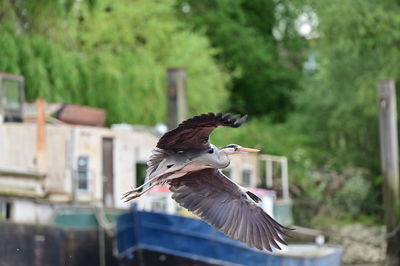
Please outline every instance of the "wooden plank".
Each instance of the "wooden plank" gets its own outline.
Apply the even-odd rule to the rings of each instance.
[[[281,161],[281,169],[282,187],[282,193],[283,199],[288,201],[290,200],[289,189],[288,170],[288,165],[287,158],[285,158],[285,159]]]
[[[273,186],[273,162],[271,160],[267,160],[265,164],[266,168],[266,182],[267,188],[272,188]]]
[[[380,139],[380,147],[383,182],[383,192],[386,226],[388,235],[387,242],[387,265],[394,266],[400,265],[400,233],[395,231],[400,221],[399,173],[397,118],[397,111],[395,85],[394,80],[384,80],[379,82],[378,86],[379,98],[379,117]]]

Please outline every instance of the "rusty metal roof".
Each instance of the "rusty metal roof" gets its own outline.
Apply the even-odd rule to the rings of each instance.
[[[85,106],[81,106],[69,104],[63,104],[60,109],[55,112],[55,117],[61,121],[69,124],[82,125],[96,126],[100,127],[105,125],[106,119],[106,111],[102,109],[89,107]]]

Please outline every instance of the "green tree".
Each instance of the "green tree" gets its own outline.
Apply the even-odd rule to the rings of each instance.
[[[51,101],[84,104],[107,109],[109,123],[129,122],[149,125],[166,120],[166,109],[165,74],[167,67],[183,66],[187,71],[188,97],[190,114],[221,110],[228,96],[226,85],[230,78],[230,74],[219,66],[214,59],[217,50],[212,48],[204,35],[194,32],[176,18],[175,1],[171,0],[160,2],[155,0],[123,1],[100,0],[96,1],[46,1],[34,4],[30,1],[12,1],[2,0],[1,4],[5,15],[0,17],[1,24],[0,29],[0,71],[22,74],[26,77],[27,98],[32,100],[39,96]]]
[[[229,69],[235,73],[230,89],[230,102],[229,109],[235,112],[246,113],[259,116],[267,114],[275,121],[283,121],[292,107],[291,93],[299,88],[299,81],[301,66],[301,59],[300,52],[304,45],[296,31],[292,30],[294,26],[294,15],[287,7],[287,1],[260,0],[248,1],[234,1],[224,0],[220,1],[208,0],[204,1],[186,0],[180,0],[178,7],[182,13],[181,18],[196,29],[205,32],[210,39],[213,46],[221,51],[217,56],[218,60]],[[274,30],[279,32],[279,41],[274,34]],[[285,27],[278,27],[279,23]],[[278,7],[281,12],[276,11]]]

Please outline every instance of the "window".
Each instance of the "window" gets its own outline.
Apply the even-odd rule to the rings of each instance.
[[[13,75],[9,74],[1,73],[0,76],[0,110],[4,117],[5,122],[22,122],[22,104],[24,100],[23,91],[23,86],[24,80],[22,76]]]
[[[247,187],[251,185],[251,175],[252,171],[248,169],[244,169],[243,171],[242,169],[242,184],[243,186],[247,186]]]
[[[19,97],[20,99],[19,92],[19,84],[17,81],[11,80],[4,80],[3,83],[2,88],[3,86],[3,95],[4,97],[3,101],[5,101],[8,105],[8,107],[13,108],[19,108]]]
[[[88,190],[88,168],[89,158],[86,156],[79,156],[78,159],[78,189],[81,190]]]
[[[147,163],[136,163],[136,187],[137,187],[143,184],[145,180],[146,176]]]
[[[6,219],[4,220],[10,220],[11,218],[11,203],[7,201],[4,201],[0,200],[0,220]]]

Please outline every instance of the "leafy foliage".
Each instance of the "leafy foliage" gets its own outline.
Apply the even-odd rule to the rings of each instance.
[[[337,194],[330,196],[323,190],[320,206],[329,205],[331,210],[345,212],[353,219],[359,218],[360,213],[381,218],[383,209],[380,205],[382,191],[380,182],[379,147],[377,103],[377,80],[400,76],[399,67],[400,52],[396,49],[400,36],[396,30],[400,23],[399,13],[400,7],[397,1],[354,1],[336,0],[328,3],[317,1],[302,1],[312,7],[310,12],[316,12],[318,19],[318,37],[312,51],[316,55],[319,67],[315,73],[306,73],[307,77],[303,82],[304,89],[295,95],[297,111],[293,116],[298,128],[305,134],[311,137],[309,142],[316,152],[311,152],[313,163],[326,171],[343,173],[350,169],[363,169],[361,177],[348,176],[342,185],[336,188]],[[326,175],[325,180],[330,179]]]
[[[319,29],[321,36],[318,41],[316,52],[320,63],[320,70],[306,82],[305,90],[300,93],[297,98],[299,109],[307,118],[302,123],[309,134],[313,133],[315,137],[313,141],[327,153],[322,153],[321,160],[326,161],[328,157],[336,159],[331,163],[345,167],[352,165],[368,168],[374,173],[379,172],[378,149],[377,91],[376,84],[379,79],[399,76],[398,67],[394,67],[399,61],[400,53],[393,48],[398,41],[400,36],[392,33],[395,25],[399,25],[400,20],[397,15],[399,8],[394,2],[390,6],[389,1],[376,5],[376,1],[344,1],[338,0],[331,4],[323,5],[316,1],[315,8],[319,18]],[[340,12],[347,15],[337,21],[336,17]]]
[[[276,14],[277,5],[284,11],[286,1],[261,0],[245,1],[231,1],[227,0],[217,1],[210,0],[202,1],[190,0],[192,1],[182,0],[179,6],[182,10],[184,20],[196,29],[204,31],[210,39],[213,45],[221,51],[217,59],[236,74],[232,82],[229,109],[235,112],[246,113],[259,116],[268,114],[274,121],[283,121],[292,106],[291,93],[299,88],[299,79],[302,58],[299,54],[304,45],[304,40],[297,34],[293,34],[293,19],[288,15],[284,16],[288,25],[281,33],[281,41],[277,41],[273,33],[277,23]],[[290,50],[286,48],[291,44]]]
[[[109,123],[126,122],[130,123],[151,124],[164,121],[166,116],[165,75],[167,67],[179,66],[186,68],[187,74],[189,109],[192,114],[220,110],[228,96],[225,87],[231,76],[216,64],[214,57],[217,51],[209,46],[208,39],[198,33],[194,33],[175,18],[174,1],[116,1],[104,0],[86,3],[74,1],[45,1],[40,5],[34,5],[29,1],[3,1],[2,3],[7,12],[14,15],[3,18],[6,26],[1,27],[0,44],[0,71],[22,74],[26,77],[27,99],[32,100],[40,96],[50,101],[84,104],[107,109]],[[59,14],[62,18],[53,19],[55,14]],[[203,102],[205,96],[208,100]]]

